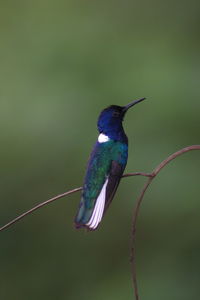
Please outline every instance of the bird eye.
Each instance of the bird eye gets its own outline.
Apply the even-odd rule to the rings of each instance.
[[[120,113],[118,111],[114,111],[112,115],[114,117],[119,117]]]

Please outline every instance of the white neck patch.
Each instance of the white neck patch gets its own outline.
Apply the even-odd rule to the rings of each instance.
[[[110,139],[110,138],[102,133],[98,136],[98,142],[100,143],[104,143],[109,141]]]

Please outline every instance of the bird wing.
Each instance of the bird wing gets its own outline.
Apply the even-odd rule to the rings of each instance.
[[[108,179],[108,183],[106,189],[106,193],[105,204],[104,215],[108,208],[114,196],[119,184],[122,175],[125,168],[126,167],[122,165],[117,161],[112,161],[111,166],[111,167]]]
[[[118,186],[126,164],[127,156],[126,147],[120,148],[118,142],[110,141],[101,145],[97,144],[94,148],[89,161],[84,184],[83,189],[82,196],[80,204],[78,213],[75,220],[76,227],[86,227],[92,230],[97,228],[104,214],[112,200]]]

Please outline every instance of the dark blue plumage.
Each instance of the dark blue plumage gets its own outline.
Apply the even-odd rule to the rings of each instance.
[[[128,155],[128,139],[123,129],[122,122],[125,114],[129,108],[145,99],[144,97],[123,107],[114,105],[110,106],[102,111],[99,117],[97,125],[100,134],[92,152],[88,164],[82,192],[82,196],[77,215],[75,219],[76,227],[85,227],[91,230],[95,230],[98,226],[104,214],[113,198],[120,181],[122,175],[126,166]]]
[[[110,139],[115,140],[126,143],[128,143],[128,140],[123,128],[122,123],[125,113],[125,111],[123,111],[123,107],[112,105],[102,111],[99,117],[97,125],[99,132],[104,134],[110,138]]]

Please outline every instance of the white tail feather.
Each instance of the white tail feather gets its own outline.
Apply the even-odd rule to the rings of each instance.
[[[96,229],[100,222],[102,218],[104,210],[105,204],[106,192],[106,188],[108,183],[108,179],[107,178],[98,197],[96,201],[94,209],[92,215],[90,219],[86,225],[91,229]]]

